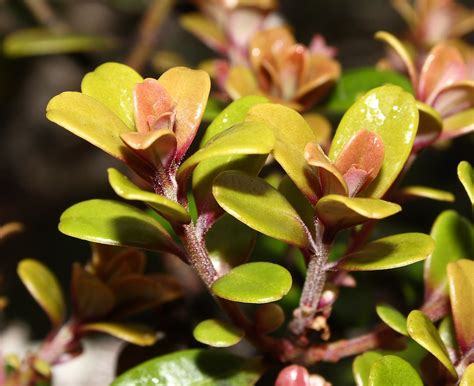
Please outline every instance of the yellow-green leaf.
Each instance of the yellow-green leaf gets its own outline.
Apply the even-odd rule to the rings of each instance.
[[[158,334],[152,329],[143,325],[134,323],[114,322],[99,322],[97,323],[91,323],[83,325],[80,327],[81,332],[100,332],[108,334],[130,343],[132,343],[141,346],[151,346],[158,340]]]
[[[443,122],[441,117],[439,113],[435,110],[429,106],[417,100],[416,103],[418,109],[419,115],[419,125],[417,135],[415,141],[415,147],[426,147],[437,139],[443,129]]]
[[[108,172],[109,182],[116,194],[125,199],[130,200],[138,200],[146,203],[153,208],[171,222],[188,223],[192,220],[185,208],[178,203],[158,194],[142,190],[132,182],[125,176],[115,169],[109,167]]]
[[[439,201],[450,202],[454,202],[454,195],[449,192],[441,190],[423,186],[414,185],[412,186],[408,186],[401,189],[396,193],[403,198],[425,198]]]
[[[370,370],[373,364],[377,361],[383,357],[380,353],[369,351],[357,356],[353,362],[352,367],[353,373],[357,386],[369,386],[369,380]]]
[[[121,118],[130,130],[135,130],[135,124],[133,95],[134,89],[136,84],[144,80],[135,70],[123,64],[110,62],[101,65],[92,72],[86,74],[82,81],[81,86],[82,93],[92,97],[97,100]]]
[[[381,169],[377,177],[360,195],[367,197],[381,198],[390,187],[401,171],[410,153],[416,136],[418,125],[418,110],[413,96],[398,86],[386,85],[372,90],[360,98],[344,115],[337,129],[330,148],[329,157],[332,161],[335,161],[353,135],[363,129],[377,133],[382,139],[384,146],[384,161]]]
[[[309,243],[305,225],[294,208],[290,204],[283,195],[265,181],[257,177],[250,176],[244,173],[236,171],[227,171],[220,174],[215,180],[213,190],[214,197],[221,207],[227,212],[250,227],[269,236],[300,247],[306,247]]]
[[[27,288],[30,293],[47,314],[53,326],[57,327],[63,322],[65,314],[65,304],[61,288],[57,279],[51,271],[44,265],[38,261],[33,259],[24,259],[19,264],[17,270],[19,276],[23,283]]]
[[[430,236],[420,233],[405,233],[382,238],[371,242],[356,252],[350,254],[341,259],[337,266],[339,268],[350,271],[368,271],[390,269],[405,266],[423,260],[433,252],[434,246],[434,241]]]
[[[244,332],[238,328],[225,322],[215,319],[209,319],[199,323],[193,330],[193,335],[196,340],[204,344],[214,347],[230,347],[240,342],[244,335]]]
[[[464,372],[460,382],[460,385],[458,386],[470,386],[474,385],[474,363],[471,363],[466,369]]]
[[[423,383],[418,373],[408,362],[397,356],[391,355],[387,355],[376,361],[372,366],[370,372],[368,386],[423,386]]]
[[[436,328],[429,318],[422,312],[418,310],[414,310],[408,315],[407,322],[407,329],[410,336],[414,340],[437,358],[446,368],[450,373],[454,379],[457,379],[457,373],[450,359],[446,348]]]
[[[338,229],[356,225],[372,219],[382,219],[401,211],[401,207],[397,204],[378,199],[370,198],[366,198],[348,197],[340,195],[331,194],[323,197],[316,203],[316,212],[320,220],[328,227]]]
[[[216,23],[202,14],[197,12],[195,13],[189,13],[184,15],[179,18],[179,22],[184,29],[193,34],[214,50],[221,51],[226,50],[227,40],[225,34]]]
[[[457,171],[458,177],[467,193],[472,205],[474,205],[474,170],[469,162],[463,161],[459,163]]]
[[[394,308],[386,304],[380,304],[376,306],[376,311],[381,320],[394,330],[403,335],[408,336],[406,324],[406,317]]]

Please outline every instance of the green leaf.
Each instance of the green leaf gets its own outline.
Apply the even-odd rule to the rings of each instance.
[[[154,193],[142,190],[132,182],[125,176],[115,169],[109,167],[108,171],[109,183],[117,195],[128,200],[138,200],[146,203],[162,215],[169,221],[183,223],[189,223],[191,218],[186,209],[176,202]]]
[[[417,100],[416,103],[418,109],[419,115],[419,125],[416,140],[416,146],[426,147],[433,142],[438,139],[440,134],[443,129],[443,122],[441,117],[439,113],[435,110],[429,106]]]
[[[82,93],[92,97],[107,107],[118,116],[120,117],[130,130],[135,130],[134,105],[133,99],[134,97],[134,89],[136,84],[144,80],[135,70],[123,64],[110,62],[101,65],[92,72],[86,74],[82,81],[81,86]]]
[[[455,379],[457,379],[457,373],[450,359],[446,348],[436,328],[429,318],[422,312],[418,310],[414,310],[408,315],[407,322],[407,329],[410,336],[414,340],[438,359],[442,363]]]
[[[466,369],[464,372],[460,382],[460,385],[458,386],[472,386],[474,383],[474,363],[471,363]]]
[[[405,233],[382,238],[371,242],[358,251],[350,254],[340,260],[336,267],[350,271],[368,271],[390,269],[405,266],[423,260],[432,253],[434,246],[434,241],[430,236],[420,233]]]
[[[248,122],[244,122],[233,127],[213,137],[206,145],[191,156],[178,168],[177,181],[183,183],[188,177],[197,164],[207,159],[215,157],[254,154],[269,154],[274,145],[274,138],[272,132],[263,124]]]
[[[439,215],[433,225],[430,236],[434,239],[436,244],[433,253],[426,259],[424,270],[425,287],[426,297],[428,298],[435,294],[442,294],[447,295],[448,291],[447,282],[447,275],[446,268],[449,263],[464,258],[472,258],[474,255],[474,233],[471,223],[466,219],[453,210],[447,210]]]
[[[114,322],[99,322],[97,323],[93,323],[85,324],[80,327],[81,332],[99,332],[106,333],[125,341],[131,343],[141,346],[150,346],[157,342],[158,336],[154,330],[144,325],[134,323]]]
[[[394,308],[386,304],[379,304],[376,308],[377,315],[382,319],[382,321],[394,330],[403,335],[408,336],[408,333],[406,325],[406,317]]]
[[[438,330],[440,336],[448,351],[452,350],[457,351],[458,349],[458,345],[455,334],[454,324],[451,314],[442,319],[439,325]]]
[[[144,212],[130,205],[110,200],[93,199],[76,204],[66,210],[60,217],[59,230],[66,235],[102,244],[127,246],[177,253],[178,248],[164,228],[155,220]]]
[[[309,243],[304,224],[296,211],[278,191],[262,179],[236,171],[227,171],[220,174],[215,180],[213,190],[214,197],[221,207],[227,212],[250,227],[269,236],[300,247],[306,247]]]
[[[8,35],[3,42],[3,51],[6,56],[11,57],[23,57],[41,55],[59,54],[79,52],[83,52],[110,49],[115,45],[112,39],[104,37],[83,34],[61,33],[54,33],[44,29],[35,29],[29,29],[19,30]]]
[[[368,386],[373,386],[423,386],[423,383],[419,375],[413,367],[406,361],[396,356],[391,355],[387,355],[375,362],[370,371]]]
[[[459,163],[457,171],[458,177],[465,189],[467,193],[472,205],[474,205],[474,170],[469,162],[463,161]]]
[[[449,291],[452,313],[457,340],[460,349],[463,355],[474,347],[474,284],[473,280],[474,274],[474,261],[463,259],[448,264],[447,271],[449,286]]]
[[[429,187],[413,185],[414,186],[408,186],[401,189],[396,193],[403,198],[425,198],[434,200],[439,201],[450,202],[454,202],[455,198],[453,194],[449,192]]]
[[[21,280],[33,297],[47,314],[52,324],[56,327],[60,326],[64,319],[65,313],[65,304],[61,288],[57,279],[51,271],[44,265],[37,260],[29,259],[24,259],[18,264],[17,272]]]
[[[173,386],[200,386],[204,385],[215,386],[253,386],[260,377],[264,370],[260,359],[246,359],[224,351],[216,350],[192,349],[179,351],[152,359],[124,373],[113,382],[111,386],[150,386],[154,385]]]
[[[358,355],[353,362],[352,368],[354,377],[356,382],[356,386],[369,386],[369,378],[370,370],[373,364],[384,356],[376,352],[368,351],[361,355]]]
[[[209,319],[199,323],[193,330],[193,335],[196,340],[202,343],[215,347],[230,347],[240,342],[244,335],[243,331],[225,322],[215,319]]]
[[[217,117],[222,111],[225,105],[225,104],[216,98],[212,97],[209,97],[207,105],[203,115],[203,121],[207,121],[208,122],[212,121],[217,118]]]
[[[384,146],[384,161],[381,169],[377,177],[361,194],[367,197],[381,198],[398,176],[409,156],[415,139],[418,125],[418,110],[413,96],[397,86],[385,85],[372,90],[359,99],[344,115],[337,129],[330,148],[329,157],[332,161],[335,161],[353,135],[363,129],[377,133],[382,138]]]
[[[206,246],[214,266],[218,272],[224,272],[246,261],[249,257],[255,244],[256,236],[256,232],[230,215],[226,214],[218,220],[206,234]]]
[[[271,302],[279,300],[285,296],[291,288],[292,282],[291,274],[283,267],[276,264],[264,262],[254,262],[245,264],[235,268],[225,275],[216,280],[212,286],[212,291],[218,296],[225,299],[237,302],[258,304]]]
[[[95,99],[91,97],[78,92],[63,92],[50,100],[46,109],[46,115],[49,120],[58,124],[71,132],[103,150],[118,159],[125,160],[130,152],[125,146],[119,135],[131,131],[122,120],[110,110]]]
[[[316,212],[319,219],[328,227],[337,229],[349,227],[359,224],[372,219],[382,219],[401,211],[401,207],[397,204],[378,199],[368,198],[347,197],[342,195],[330,194],[321,198],[316,205]]]
[[[309,200],[314,204],[317,200],[317,194],[319,187],[317,170],[309,165],[304,156],[304,151],[307,144],[311,142],[317,142],[318,140],[315,133],[300,114],[288,107],[282,105],[269,103],[264,103],[251,108],[246,119],[252,121],[264,122],[272,130],[275,137],[275,144],[273,152],[275,159],[283,168],[287,174]]]
[[[389,83],[389,84],[398,85],[408,92],[413,93],[413,90],[410,81],[404,76],[397,72],[388,70],[379,70],[373,67],[362,67],[349,70],[343,73],[337,82],[328,100],[327,108],[332,112],[343,113],[351,107],[357,100],[360,97],[373,88]]]

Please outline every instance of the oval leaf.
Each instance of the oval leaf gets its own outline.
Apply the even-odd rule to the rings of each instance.
[[[474,363],[471,363],[466,369],[464,372],[459,386],[472,386],[474,383]]]
[[[385,151],[383,165],[377,177],[361,194],[362,196],[378,198],[382,197],[400,173],[411,151],[416,135],[418,124],[418,112],[414,97],[398,86],[386,85],[372,90],[359,99],[344,115],[337,129],[330,148],[329,157],[332,161],[336,160],[346,145],[355,134],[363,129],[377,133],[382,139]]]
[[[255,313],[255,328],[260,332],[266,334],[276,331],[280,327],[282,326],[285,320],[285,314],[283,309],[278,304],[272,303],[268,303],[262,305],[258,307]]]
[[[300,247],[305,247],[309,244],[304,224],[296,211],[278,191],[262,179],[236,171],[227,171],[220,174],[214,181],[213,194],[216,200],[225,211],[255,230],[272,237]]]
[[[408,316],[407,321],[407,329],[410,336],[414,340],[438,359],[446,368],[455,379],[457,379],[457,373],[450,359],[446,348],[436,328],[429,318],[422,312],[414,309]]]
[[[340,260],[336,267],[349,271],[368,271],[390,269],[405,266],[423,260],[432,253],[434,246],[434,241],[430,236],[420,233],[406,233],[379,239],[371,242],[358,251],[350,254]]]
[[[375,362],[370,371],[368,386],[405,386],[409,384],[411,386],[423,386],[423,383],[420,377],[414,368],[406,361],[396,356],[391,355],[387,355]]]
[[[406,324],[406,317],[394,308],[388,305],[384,304],[379,304],[381,305],[377,305],[376,310],[377,314],[380,318],[386,324],[394,330],[403,335],[408,336]]]
[[[279,300],[285,296],[291,288],[292,280],[291,274],[283,267],[276,264],[264,262],[255,262],[242,265],[233,269],[228,273],[215,281],[212,287],[212,291],[218,296],[225,299],[237,302],[258,304],[271,302]]]
[[[249,386],[254,385],[263,372],[264,369],[259,359],[246,359],[224,351],[215,350],[194,349],[179,351],[155,358],[139,365],[124,373],[113,382],[110,386],[147,386],[156,384],[166,386],[184,385],[193,386],[211,385],[216,386]]]
[[[130,205],[110,200],[95,199],[76,204],[65,211],[60,217],[59,230],[64,234],[81,239],[104,244],[130,246],[153,250],[165,251],[176,253],[178,249],[165,229],[155,220],[144,212]]]
[[[216,347],[230,347],[240,342],[244,335],[243,331],[225,322],[215,319],[209,319],[200,323],[194,328],[193,333],[194,338],[201,343]]]
[[[141,346],[150,346],[157,342],[158,336],[154,330],[146,326],[140,324],[132,323],[104,322],[100,322],[98,323],[91,323],[80,326],[81,332],[100,332],[108,334],[130,343],[132,343]]]
[[[467,193],[472,205],[474,205],[474,170],[469,162],[463,160],[458,166],[457,173],[458,177]]]
[[[51,271],[44,265],[38,261],[31,259],[25,259],[20,262],[17,269],[17,273],[25,286],[33,297],[47,314],[53,326],[57,327],[63,322],[65,314],[65,304],[62,291],[57,279]]]
[[[382,355],[376,352],[368,351],[361,355],[358,355],[353,362],[352,368],[354,377],[356,382],[356,386],[369,386],[369,377],[371,368],[374,363],[383,357]]]
[[[108,171],[109,183],[117,195],[128,200],[138,200],[146,203],[153,208],[171,222],[189,223],[191,218],[186,209],[176,202],[154,193],[145,191],[141,189],[133,183],[125,176],[115,169],[109,167]]]
[[[320,220],[322,220],[327,227],[339,229],[353,226],[372,219],[382,219],[401,211],[401,207],[397,204],[378,199],[368,198],[355,198],[332,194],[320,199],[316,205],[316,212]]]

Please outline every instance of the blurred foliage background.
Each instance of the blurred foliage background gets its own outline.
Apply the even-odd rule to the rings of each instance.
[[[48,3],[54,10],[58,19],[72,31],[112,38],[114,43],[112,48],[87,53],[9,58],[0,53],[0,223],[19,221],[25,224],[25,232],[0,243],[0,292],[10,297],[10,304],[2,315],[1,327],[17,319],[31,325],[34,337],[41,337],[47,331],[47,319],[19,281],[16,272],[17,263],[24,257],[34,257],[44,262],[61,278],[63,287],[68,288],[72,261],[86,261],[90,252],[87,243],[60,234],[57,229],[58,217],[68,207],[82,199],[115,197],[106,179],[106,167],[117,166],[114,159],[45,119],[45,106],[50,98],[65,90],[79,90],[83,75],[105,61],[124,61],[136,42],[138,25],[149,4],[148,0],[52,0]],[[383,45],[373,39],[373,34],[380,29],[400,34],[407,28],[388,0],[320,0],[281,0],[280,12],[294,28],[297,39],[306,44],[314,33],[322,33],[330,45],[338,47],[338,58],[345,69],[375,64],[383,55]],[[405,183],[430,186],[453,192],[459,200],[454,204],[423,200],[406,203],[402,213],[381,224],[375,236],[398,232],[418,231],[429,233],[433,220],[442,210],[455,207],[460,213],[469,213],[470,209],[456,176],[456,166],[463,159],[472,160],[473,135],[457,139],[447,146],[432,148],[423,152],[406,178]],[[376,274],[366,273],[358,275],[359,288],[348,297],[343,295],[337,304],[332,318],[333,330],[350,325],[353,333],[376,322],[374,305],[376,301],[389,301],[403,311],[419,304],[422,286],[421,267],[418,263],[413,267]],[[155,49],[178,52],[191,66],[215,55],[178,25],[177,16],[194,9],[191,2],[180,0],[162,25],[154,40]],[[16,30],[40,26],[30,5],[35,1],[0,0],[0,40]],[[272,260],[272,252],[279,245],[268,245],[268,240],[260,240],[256,253],[261,259]],[[156,77],[160,74],[150,61],[143,72],[143,76]],[[465,5],[474,5],[473,0],[464,0]],[[207,315],[193,316],[197,321]],[[206,308],[195,307],[205,313]],[[473,43],[472,34],[467,39]],[[158,258],[153,261],[158,266]]]

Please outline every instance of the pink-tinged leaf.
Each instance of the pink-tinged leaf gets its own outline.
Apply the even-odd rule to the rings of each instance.
[[[304,152],[306,160],[310,166],[318,167],[321,192],[320,193],[320,197],[329,194],[333,194],[348,195],[349,191],[345,180],[343,176],[337,168],[332,163],[324,153],[319,144],[315,143],[308,143]]]
[[[349,189],[349,196],[353,196],[366,187],[377,177],[383,163],[384,157],[384,145],[382,139],[377,133],[362,129],[353,136],[341,152],[338,157],[335,163],[336,168],[343,174]]]
[[[309,49],[312,54],[316,54],[324,56],[331,58],[334,58],[337,54],[338,51],[336,47],[329,46],[326,41],[326,40],[323,36],[319,34],[315,34],[312,38],[310,43],[309,45]]]
[[[297,365],[292,365],[287,367],[286,367],[280,372],[274,386],[310,386],[309,373],[305,367]]]
[[[176,162],[180,161],[193,141],[203,116],[210,90],[210,79],[208,74],[201,70],[193,70],[183,67],[178,67],[168,70],[157,80],[168,92],[171,97],[176,104],[175,131],[177,142]]]
[[[303,77],[308,70],[309,62],[309,54],[307,49],[303,45],[295,44],[287,49],[282,56],[277,58],[279,61],[279,84],[281,88],[281,97],[285,100],[292,100],[299,88],[300,83],[303,81]]]
[[[474,107],[474,80],[465,80],[456,82],[447,87],[443,88],[436,98],[433,103],[433,107],[439,112],[442,117],[447,117],[470,108]],[[474,116],[472,120],[474,121]]]
[[[474,108],[472,108],[454,115],[448,118],[443,121],[443,130],[440,137],[441,140],[447,139],[454,138],[474,131]]]
[[[238,49],[242,50],[243,56],[246,56],[246,50],[250,41],[255,34],[261,27],[265,16],[263,13],[257,10],[246,8],[238,8],[231,13],[226,24],[230,39],[233,45],[235,45]]]
[[[228,43],[225,34],[217,24],[199,13],[190,13],[180,17],[179,22],[183,28],[194,35],[210,48],[220,53],[226,53]]]
[[[442,90],[456,82],[467,78],[468,70],[461,53],[455,47],[444,44],[438,44],[431,50],[422,67],[417,91],[418,99],[425,101],[428,105],[432,105],[437,96]]]
[[[464,354],[471,350],[474,346],[474,284],[473,280],[474,274],[474,261],[462,259],[448,264],[447,269],[451,306],[457,340],[460,350]]]

